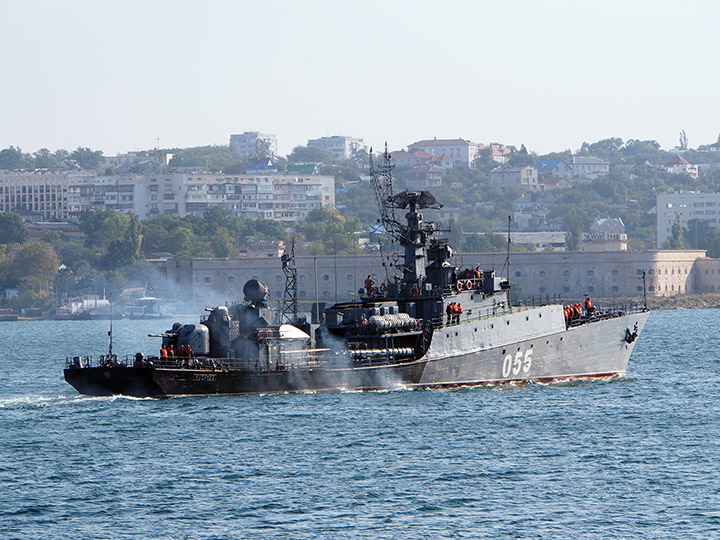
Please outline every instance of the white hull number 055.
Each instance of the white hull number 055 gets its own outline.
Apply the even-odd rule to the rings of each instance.
[[[528,373],[532,364],[532,355],[533,349],[530,348],[523,354],[521,350],[517,351],[514,358],[512,354],[507,354],[504,358],[502,368],[502,376],[505,378],[509,377],[511,373],[516,376],[520,373],[521,369],[524,373]]]

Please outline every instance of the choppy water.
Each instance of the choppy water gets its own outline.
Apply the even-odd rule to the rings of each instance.
[[[720,383],[718,351],[720,310],[654,312],[633,354],[627,378],[621,380],[448,391],[410,391],[233,397],[193,397],[162,400],[81,397],[61,380],[65,354],[105,352],[107,322],[0,322],[0,539],[51,539],[428,538],[584,538],[720,538]],[[164,330],[168,323],[115,322],[115,351],[131,353],[155,345],[146,332]]]

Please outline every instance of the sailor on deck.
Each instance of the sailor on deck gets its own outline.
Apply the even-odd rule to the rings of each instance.
[[[373,287],[375,282],[371,275],[368,275],[364,283],[365,285],[366,293],[369,295]]]

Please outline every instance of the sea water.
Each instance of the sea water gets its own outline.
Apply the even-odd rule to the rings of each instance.
[[[65,355],[107,353],[108,321],[0,322],[0,539],[90,539],[487,538],[572,539],[597,538],[720,538],[720,363],[718,351],[720,310],[654,311],[638,342],[625,377],[609,381],[475,388],[446,391],[405,391],[176,398],[166,400],[82,397],[61,378]],[[166,330],[172,321],[121,321],[114,322],[115,353],[156,352],[159,342],[146,334]]]

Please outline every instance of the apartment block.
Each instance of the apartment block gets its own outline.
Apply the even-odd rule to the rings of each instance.
[[[307,147],[319,147],[332,152],[336,161],[342,161],[351,159],[356,152],[367,149],[362,138],[357,138],[345,136],[327,136],[322,138],[308,140]]]
[[[676,220],[676,216],[679,216],[683,228],[687,228],[689,221],[694,219],[706,222],[712,228],[717,228],[720,208],[720,193],[704,193],[692,191],[658,193],[657,198],[657,247],[661,248],[672,236],[672,227]]]
[[[271,219],[289,222],[303,221],[314,208],[335,208],[334,178],[330,176],[281,174],[230,175],[199,173],[175,173],[143,175],[137,174],[86,177],[73,182],[68,188],[68,204],[71,216],[76,216],[83,211],[93,209],[111,209],[124,213],[133,213],[144,219],[160,214],[176,215],[182,217],[189,214],[200,215],[207,209],[214,207],[223,207],[233,214],[250,219]]]
[[[232,134],[230,138],[230,147],[236,150],[241,156],[255,156],[258,148],[258,141],[261,141],[269,156],[273,157],[277,155],[277,140],[276,135],[272,134],[253,131],[249,131],[241,134]]]
[[[69,217],[68,194],[70,184],[82,178],[89,176],[78,172],[31,172],[8,171],[0,173],[0,212],[7,212],[21,209],[41,215],[44,220],[65,220]]]

